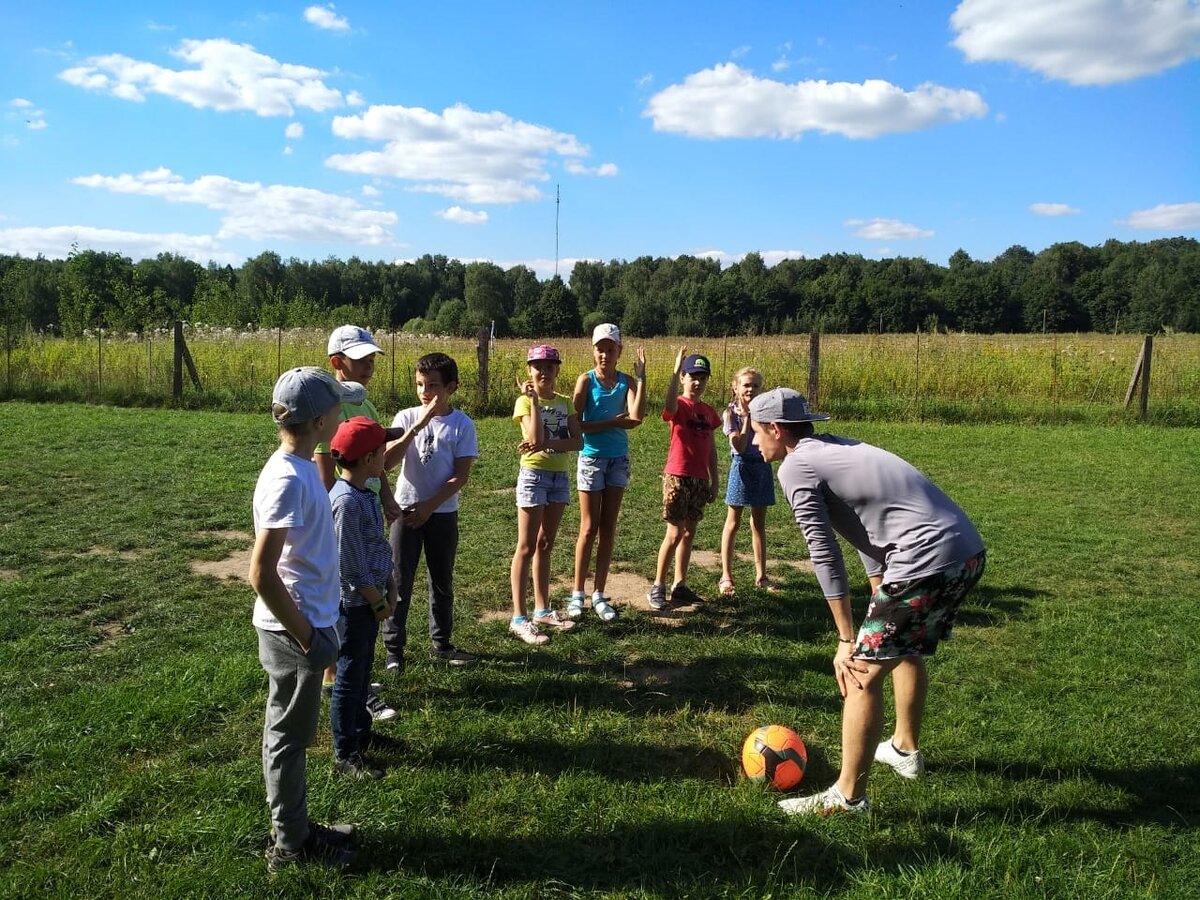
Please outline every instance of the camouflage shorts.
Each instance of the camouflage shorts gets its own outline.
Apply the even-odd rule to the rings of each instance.
[[[900,583],[884,583],[872,598],[858,636],[853,658],[882,660],[908,656],[926,656],[934,654],[939,642],[950,639],[956,615],[962,600],[984,573],[986,553],[982,551],[960,564],[928,577]]]
[[[665,474],[663,478],[663,517],[666,522],[678,525],[686,521],[697,521],[703,518],[704,506],[711,500],[710,482],[706,479]]]

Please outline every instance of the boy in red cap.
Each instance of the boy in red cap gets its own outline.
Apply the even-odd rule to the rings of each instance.
[[[382,771],[367,762],[364,753],[373,745],[377,747],[388,743],[371,731],[372,717],[366,706],[379,623],[394,611],[397,594],[391,548],[385,536],[380,503],[368,484],[371,479],[379,479],[383,471],[388,435],[383,427],[366,416],[355,416],[341,423],[330,443],[331,454],[342,474],[329,493],[338,551],[341,620],[343,633],[332,694],[331,711],[335,772],[361,777],[382,778]]]

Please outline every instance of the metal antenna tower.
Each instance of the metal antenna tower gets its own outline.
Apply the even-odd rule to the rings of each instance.
[[[556,183],[556,208],[555,231],[555,266],[554,271],[555,277],[558,277],[559,251],[559,220],[560,198],[560,186]]]

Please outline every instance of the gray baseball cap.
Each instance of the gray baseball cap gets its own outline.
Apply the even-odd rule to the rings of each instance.
[[[365,387],[355,382],[339,382],[323,369],[315,367],[298,367],[282,373],[274,386],[272,403],[284,408],[284,413],[272,415],[278,425],[295,425],[309,421],[327,412],[337,403],[361,403],[365,398]]]
[[[327,347],[328,355],[343,354],[351,359],[358,360],[372,354],[384,352],[374,341],[370,333],[363,328],[351,325],[344,325],[333,331],[329,338]]]
[[[792,423],[822,421],[828,420],[830,416],[809,411],[805,397],[792,389],[784,387],[778,387],[769,391],[759,394],[751,400],[749,407],[751,419],[762,423],[779,422]]]

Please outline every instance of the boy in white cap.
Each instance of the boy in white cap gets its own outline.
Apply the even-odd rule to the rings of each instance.
[[[359,383],[367,389],[374,373],[377,356],[384,353],[367,330],[355,325],[344,325],[335,329],[329,336],[327,350],[334,376],[338,381]],[[381,506],[385,526],[400,515],[400,509],[393,495],[388,475],[386,470],[379,475],[370,477],[365,485],[376,497]],[[342,471],[332,457],[329,442],[322,442],[316,446],[313,457],[327,491],[332,490]],[[370,399],[365,396],[359,404],[343,404],[341,416],[342,422],[357,416],[364,416],[382,425],[383,419]],[[396,717],[397,713],[374,690],[367,694],[366,708],[375,721],[387,721]],[[327,694],[331,693],[335,678],[335,671],[332,667],[325,672],[323,684]]]
[[[309,821],[306,800],[306,749],[315,737],[320,709],[322,670],[337,659],[340,639],[337,628],[340,609],[337,548],[329,500],[311,456],[317,444],[330,439],[339,427],[342,402],[361,403],[365,394],[361,384],[338,381],[317,367],[291,369],[280,376],[273,391],[272,413],[279,430],[280,445],[261,470],[253,495],[254,541],[248,579],[257,594],[252,618],[258,635],[259,659],[270,680],[262,744],[263,768],[274,839],[266,853],[268,870],[308,863],[343,867],[353,858],[348,848],[352,825],[326,827]]]
[[[984,572],[986,558],[982,539],[962,509],[912,465],[894,454],[850,438],[814,433],[812,423],[830,418],[810,411],[803,396],[785,387],[756,396],[748,405],[756,440],[766,461],[784,460],[778,470],[779,483],[805,538],[814,568],[835,622],[839,643],[833,666],[844,701],[842,729],[842,762],[838,782],[818,794],[779,802],[788,814],[869,813],[868,774],[873,761],[889,765],[903,778],[920,778],[925,768],[919,742],[927,690],[926,656],[934,654],[940,641],[949,639],[959,605]],[[837,539],[838,534],[858,551],[873,590],[862,626],[855,632],[846,570]],[[892,676],[896,711],[896,728],[892,739],[879,743],[883,727],[883,680]]]
[[[574,387],[573,405],[580,422],[583,444],[577,463],[577,489],[579,494],[581,522],[575,552],[574,588],[568,603],[568,615],[573,619],[582,616],[585,603],[585,582],[593,546],[597,542],[592,600],[592,607],[602,621],[611,622],[619,615],[604,591],[613,554],[617,521],[630,474],[627,431],[641,424],[645,406],[645,352],[638,348],[633,379],[616,369],[622,348],[620,331],[614,323],[596,325],[592,337],[595,367],[578,377]]]

